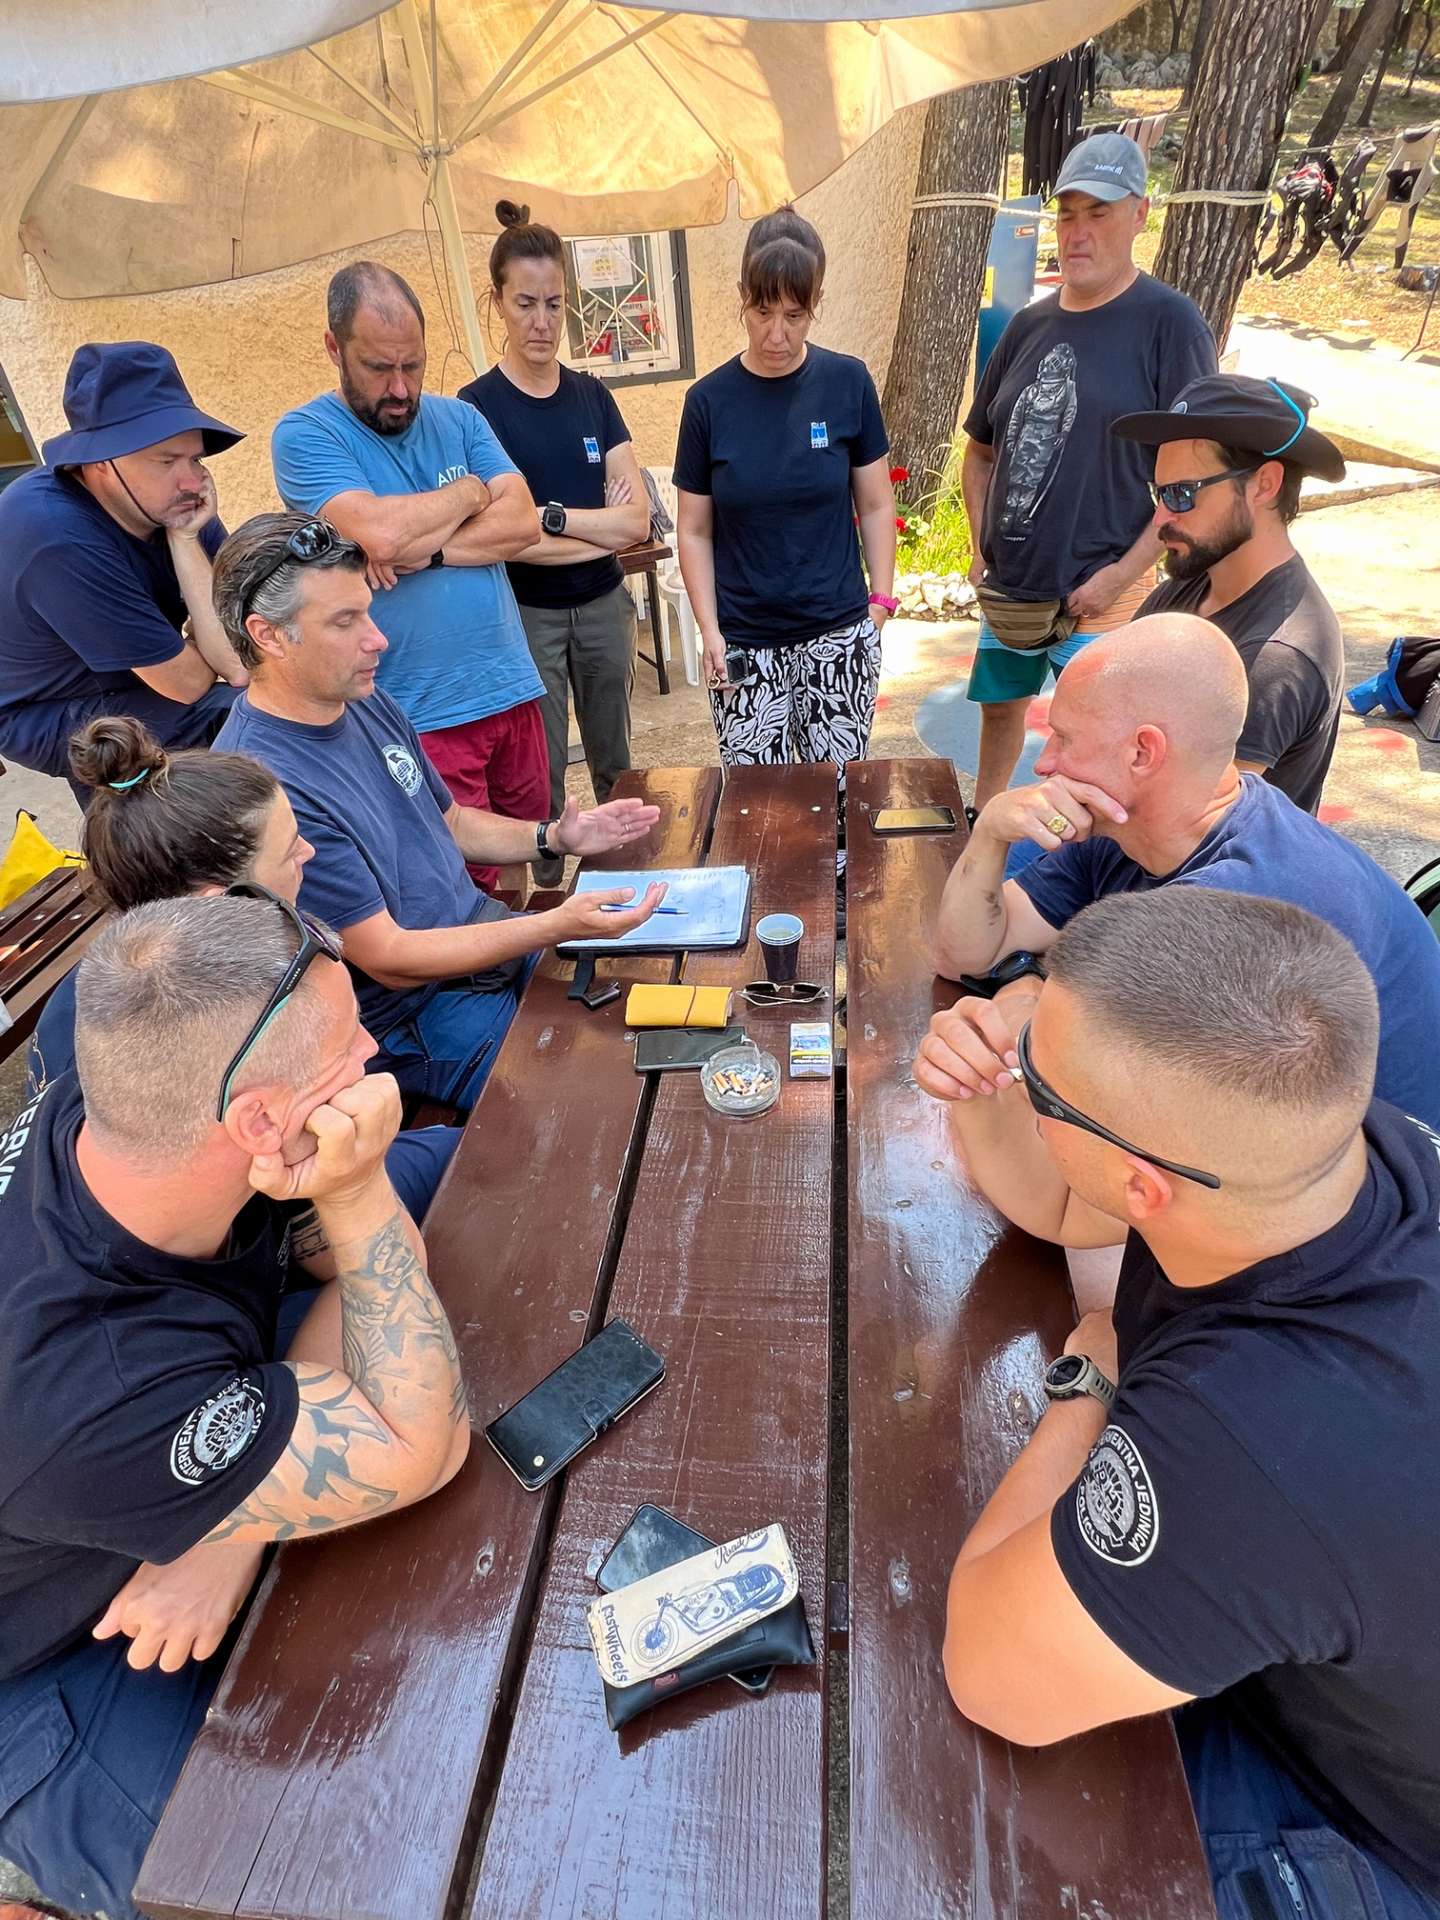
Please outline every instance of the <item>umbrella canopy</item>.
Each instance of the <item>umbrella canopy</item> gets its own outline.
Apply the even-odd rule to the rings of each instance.
[[[683,0],[661,10],[590,0],[407,0],[385,9],[364,0],[104,0],[7,0],[0,41],[0,294],[25,297],[24,251],[34,255],[52,291],[64,297],[159,291],[255,274],[434,223],[446,248],[473,357],[480,364],[480,338],[460,234],[491,231],[498,197],[528,202],[533,215],[571,236],[698,226],[724,218],[733,182],[742,214],[755,215],[816,186],[905,104],[1032,66],[1119,18],[1133,0],[1032,0],[941,9],[933,1],[719,0],[724,9]]]

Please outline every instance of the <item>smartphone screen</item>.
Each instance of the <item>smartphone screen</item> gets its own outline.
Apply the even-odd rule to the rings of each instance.
[[[680,1562],[716,1543],[663,1509],[647,1504],[640,1506],[596,1574],[596,1585],[602,1593],[611,1593]],[[764,1667],[737,1672],[729,1676],[747,1692],[763,1693],[775,1669]]]
[[[664,1378],[665,1361],[621,1321],[615,1319],[484,1430],[489,1441],[526,1490],[537,1491]]]
[[[952,808],[941,806],[878,809],[872,813],[870,822],[873,833],[897,835],[953,831],[956,825],[956,817]]]
[[[699,1069],[717,1050],[736,1044],[743,1036],[742,1029],[736,1025],[721,1029],[662,1029],[637,1033],[634,1063],[636,1072],[665,1071],[680,1069]]]

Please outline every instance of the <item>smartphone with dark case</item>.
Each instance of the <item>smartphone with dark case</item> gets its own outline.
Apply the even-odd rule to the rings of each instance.
[[[871,830],[878,836],[952,832],[957,825],[954,810],[946,806],[926,806],[911,808],[885,808],[875,810],[870,817]]]
[[[725,668],[727,687],[731,688],[749,683],[756,677],[753,658],[749,650],[741,647],[727,646],[725,654]]]
[[[529,1492],[538,1490],[665,1378],[665,1361],[618,1318],[566,1359],[524,1397],[485,1428],[486,1437],[516,1478]]]
[[[640,1031],[636,1038],[634,1065],[636,1072],[659,1072],[701,1068],[719,1049],[737,1044],[745,1035],[738,1025],[721,1029],[659,1029]]]
[[[646,1503],[639,1507],[597,1572],[596,1583],[601,1592],[610,1594],[718,1544],[664,1510]],[[755,1694],[764,1693],[775,1669],[758,1668],[729,1675],[743,1690]]]

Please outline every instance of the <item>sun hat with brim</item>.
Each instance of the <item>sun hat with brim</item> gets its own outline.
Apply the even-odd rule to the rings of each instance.
[[[1207,440],[1294,465],[1306,473],[1334,482],[1345,478],[1345,458],[1332,441],[1308,424],[1315,397],[1280,380],[1220,373],[1196,379],[1183,388],[1167,411],[1132,413],[1115,419],[1110,430],[1118,436],[1153,447],[1179,440]]]
[[[70,430],[44,442],[41,455],[50,468],[105,460],[137,452],[185,431],[200,430],[207,456],[225,450],[246,436],[197,409],[169,350],[143,342],[88,343],[76,349],[67,375],[63,403]]]

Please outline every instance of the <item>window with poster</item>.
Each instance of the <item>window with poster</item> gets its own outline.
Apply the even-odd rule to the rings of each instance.
[[[566,242],[567,363],[617,384],[690,378],[694,370],[685,234],[678,231],[575,238]]]

